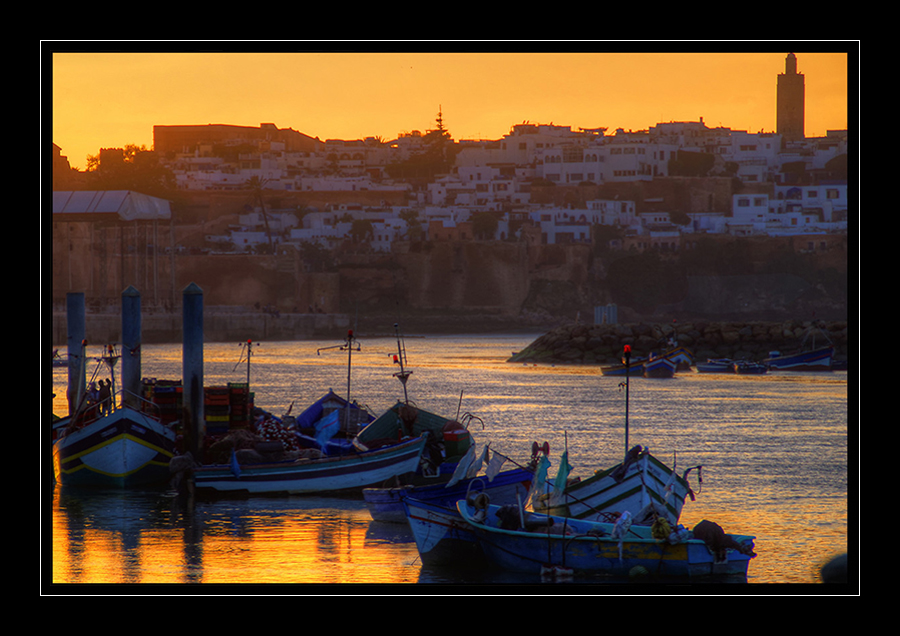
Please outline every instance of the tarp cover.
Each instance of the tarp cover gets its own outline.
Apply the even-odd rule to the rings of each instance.
[[[171,218],[170,201],[128,190],[115,190],[111,191],[53,191],[53,214],[64,216],[72,221],[85,220],[92,220],[115,214],[123,221],[152,220],[167,220]]]

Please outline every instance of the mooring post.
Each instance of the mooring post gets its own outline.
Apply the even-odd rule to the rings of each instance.
[[[189,449],[197,461],[202,461],[203,438],[205,434],[203,361],[203,290],[194,283],[190,283],[183,291],[183,404],[190,430],[184,431],[188,436]]]
[[[86,373],[86,366],[84,346],[85,336],[85,298],[84,293],[78,292],[67,293],[67,327],[68,381],[67,396],[70,416],[75,414],[85,389]]]
[[[133,286],[129,286],[122,294],[122,349],[121,353],[122,367],[122,391],[121,404],[139,410],[139,402],[141,375],[141,334],[142,330],[141,295]]]

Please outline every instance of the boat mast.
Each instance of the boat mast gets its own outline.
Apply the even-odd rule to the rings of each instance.
[[[341,351],[348,350],[347,374],[346,417],[346,424],[349,429],[350,407],[351,374],[352,364],[352,355],[354,344],[356,345],[356,351],[360,351],[360,345],[353,335],[353,330],[350,329],[344,344],[317,349],[318,356],[322,350],[338,349]]]
[[[404,400],[407,405],[409,404],[407,389],[407,381],[412,372],[405,369],[406,355],[405,345],[402,340],[399,330],[399,324],[395,323],[395,331],[397,339],[398,353],[394,357],[394,363],[400,365],[400,372],[393,374],[402,382],[404,393]]]
[[[247,352],[246,384],[247,385],[246,390],[247,399],[249,399],[250,393],[250,377],[251,359],[253,343],[251,339],[248,339],[245,345],[243,343],[241,347],[246,346]],[[249,408],[247,410],[247,423],[249,424],[252,420],[252,414]],[[235,370],[243,357],[243,352],[241,357],[235,366]],[[259,347],[259,342],[255,344]]]

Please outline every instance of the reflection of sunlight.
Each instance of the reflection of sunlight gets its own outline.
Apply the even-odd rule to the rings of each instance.
[[[750,582],[808,582],[816,579],[815,565],[847,545],[847,373],[752,376],[719,376],[688,373],[670,380],[632,379],[629,391],[629,445],[647,445],[660,460],[683,469],[704,464],[702,491],[685,505],[681,523],[690,528],[704,518],[720,524],[727,531],[757,535],[757,557],[750,564]],[[154,501],[148,510],[128,509],[127,500],[111,501],[110,527],[100,525],[105,515],[95,500],[53,502],[53,580],[77,583],[247,583],[417,582],[422,572],[414,542],[374,540],[366,507],[312,506],[291,498],[277,502],[201,506],[187,514],[172,503]],[[603,377],[598,367],[509,364],[505,359],[531,342],[531,338],[408,338],[409,399],[421,408],[448,417],[474,415],[471,425],[479,450],[484,444],[520,463],[528,462],[533,441],[549,442],[553,475],[563,449],[568,449],[574,475],[584,478],[619,461],[624,450],[625,396],[621,377]],[[257,406],[280,416],[293,404],[294,416],[331,389],[343,396],[347,390],[347,353],[334,350],[316,355],[317,348],[338,344],[340,340],[263,343],[252,351],[251,385]],[[391,356],[396,350],[395,338],[361,339],[361,351],[352,353],[351,396],[378,415],[404,396]],[[210,343],[204,349],[204,384],[215,387],[247,379],[238,343]],[[181,344],[143,346],[141,377],[181,380]],[[67,368],[53,368],[54,414],[66,415]]]

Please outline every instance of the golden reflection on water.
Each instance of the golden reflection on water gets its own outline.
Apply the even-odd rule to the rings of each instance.
[[[848,374],[723,376],[690,373],[665,381],[636,379],[630,383],[630,444],[643,443],[664,461],[682,469],[703,463],[705,484],[695,500],[686,503],[681,522],[688,528],[705,518],[716,522],[728,532],[755,534],[758,557],[749,564],[750,583],[807,583],[817,581],[822,564],[848,548],[848,438],[858,435],[858,426],[847,419]],[[136,504],[129,498],[98,503],[102,498],[72,499],[55,491],[51,508],[54,583],[413,583],[428,578],[410,536],[397,540],[371,519],[363,504],[318,506],[297,498],[279,502],[181,506],[173,500]],[[508,365],[504,358],[526,342],[499,340],[483,353],[465,339],[447,339],[439,349],[431,338],[409,338],[406,344],[414,373],[410,396],[426,409],[445,414],[470,411],[484,420],[475,424],[479,441],[522,462],[533,441],[549,441],[554,460],[565,447],[579,477],[617,461],[623,448],[624,397],[619,378],[601,376],[597,368]],[[280,415],[294,402],[295,413],[330,387],[343,393],[346,387],[346,354],[316,354],[316,347],[334,345],[335,341],[308,343],[265,343],[254,351],[252,378],[258,405]],[[396,343],[387,338],[374,343],[363,340],[363,354],[354,353],[353,391],[378,412],[401,396],[389,357]],[[209,345],[204,372],[207,385],[243,380],[238,344]],[[143,377],[180,378],[180,345],[146,347]],[[65,369],[53,369],[54,413],[66,413]]]
[[[279,506],[269,510],[264,504],[254,512],[248,507],[217,503],[204,511],[194,510],[193,519],[185,519],[176,511],[167,519],[154,518],[153,527],[139,527],[141,523],[150,525],[140,509],[122,512],[120,528],[107,523],[105,528],[94,528],[71,499],[68,510],[57,493],[53,499],[53,583],[92,584],[173,584],[194,583],[239,584],[331,584],[335,583],[378,584],[416,583],[421,571],[414,542],[393,540],[391,528],[381,529],[373,524],[366,509],[308,509]],[[68,516],[73,516],[73,532],[68,526]],[[157,527],[168,522],[173,527]],[[81,531],[79,522],[88,526]]]

